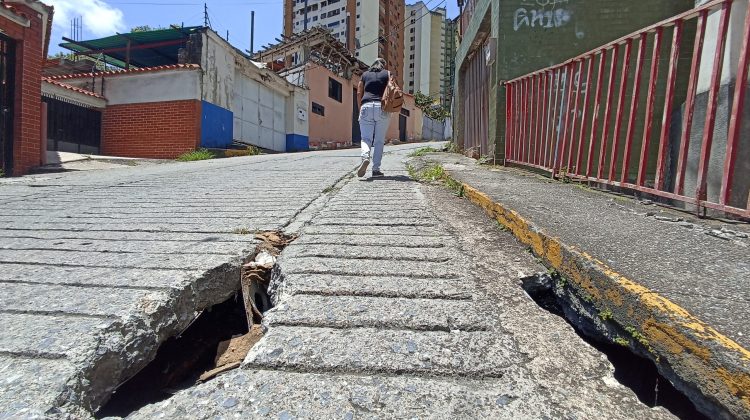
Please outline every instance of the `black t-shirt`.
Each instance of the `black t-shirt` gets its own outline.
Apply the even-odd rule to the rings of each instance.
[[[389,73],[386,69],[378,72],[368,70],[362,74],[361,80],[364,85],[364,95],[362,100],[362,104],[370,102],[381,101],[389,79]]]

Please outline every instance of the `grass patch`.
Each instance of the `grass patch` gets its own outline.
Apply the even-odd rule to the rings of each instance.
[[[216,157],[213,153],[205,149],[199,149],[194,151],[188,152],[181,155],[176,160],[183,162],[192,161],[196,161],[212,159]]]
[[[456,143],[452,141],[448,144],[446,152],[447,151],[449,153],[460,153],[460,149]]]
[[[442,179],[445,177],[445,173],[444,169],[441,165],[437,164],[429,167],[422,171],[419,175],[419,181],[429,181],[434,182]]]
[[[434,148],[430,147],[423,147],[414,151],[407,156],[412,157],[420,157],[430,153],[440,152],[440,151]]]

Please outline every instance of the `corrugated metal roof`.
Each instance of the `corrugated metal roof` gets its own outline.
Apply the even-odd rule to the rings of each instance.
[[[191,35],[202,31],[206,28],[199,26],[195,26],[119,34],[97,39],[82,41],[74,41],[66,39],[60,46],[69,50],[90,55],[95,57],[102,53],[106,58],[107,62],[120,66],[125,67],[128,54],[128,44],[130,51],[130,65],[138,67],[152,67],[177,64],[179,48],[183,48]]]

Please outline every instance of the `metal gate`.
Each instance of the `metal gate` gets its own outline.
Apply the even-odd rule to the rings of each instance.
[[[13,40],[0,34],[0,168],[4,174],[12,174],[13,166],[13,136],[14,93],[15,45]]]
[[[87,154],[100,154],[101,132],[101,111],[67,101],[44,96],[43,100],[47,105],[47,150]]]
[[[480,48],[470,59],[465,69],[462,73],[463,95],[463,112],[464,116],[463,131],[463,149],[472,154],[485,155],[491,153],[488,144],[489,134],[488,130],[489,116],[488,112],[489,96],[489,66],[486,65],[484,57]]]

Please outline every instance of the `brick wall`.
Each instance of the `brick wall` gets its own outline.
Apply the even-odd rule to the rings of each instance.
[[[45,36],[43,28],[43,19],[47,19],[28,6],[18,3],[11,3],[16,13],[30,20],[30,27],[27,28],[0,16],[0,27],[4,33],[16,42],[16,50],[13,128],[13,164],[12,175],[21,175],[28,172],[30,168],[41,164],[42,145],[41,138],[41,71],[45,49],[44,42]]]
[[[103,114],[102,133],[102,153],[106,155],[145,158],[173,159],[183,153],[197,149],[200,143],[201,109],[200,101],[194,100],[175,101],[107,106]]]

